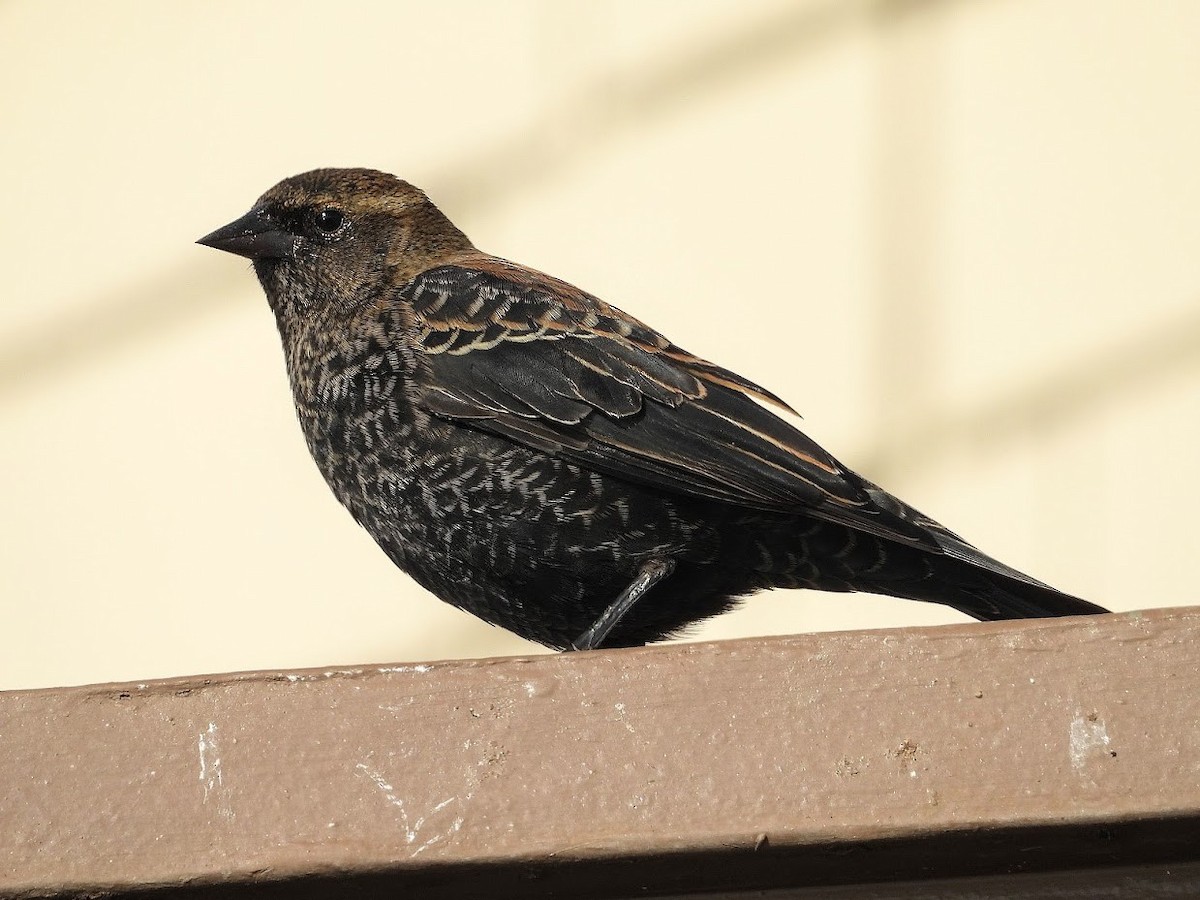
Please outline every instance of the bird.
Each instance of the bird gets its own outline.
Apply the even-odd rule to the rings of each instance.
[[[1101,614],[1106,609],[1053,588],[985,554],[942,525],[845,466],[787,420],[793,409],[770,390],[685,350],[623,310],[558,278],[480,251],[420,189],[381,170],[324,168],[287,178],[261,195],[249,212],[197,242],[250,259],[278,326],[295,407],[309,451],[332,492],[393,562],[438,598],[529,640],[560,650],[631,647],[667,639],[767,588],[862,591],[942,604],[980,620]]]

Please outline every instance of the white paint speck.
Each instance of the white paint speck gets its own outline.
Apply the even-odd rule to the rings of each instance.
[[[405,704],[380,704],[378,708],[382,711],[395,713],[405,711],[410,708],[413,702],[413,698],[408,698]]]
[[[401,825],[405,833],[406,842],[410,844],[416,840],[416,831],[409,827],[407,811],[405,809],[403,800],[397,795],[393,787],[380,773],[363,763],[358,763],[356,769],[370,779],[385,797],[387,801],[399,810],[401,819]]]
[[[216,722],[210,722],[206,730],[201,732],[198,739],[199,763],[199,779],[202,783],[204,792],[204,802],[208,801],[210,793],[224,782],[220,766],[220,759],[217,754],[216,737]]]
[[[282,678],[290,683],[305,682],[310,682],[341,677],[352,677],[364,674],[364,669],[354,668],[356,669],[336,669],[315,673],[283,673]]]
[[[438,831],[418,844],[418,839],[428,820],[458,800],[458,796],[452,796],[436,804],[427,815],[419,817],[411,823],[404,802],[397,794],[393,786],[377,771],[364,763],[358,763],[355,769],[371,780],[389,802],[399,810],[400,822],[407,844],[415,846],[411,856],[415,856],[442,840],[459,831],[464,821],[461,816],[457,816],[445,830]]]
[[[1088,756],[1098,751],[1106,752],[1111,742],[1107,732],[1105,723],[1095,715],[1087,716],[1077,711],[1070,723],[1069,740],[1069,750],[1072,766],[1078,771],[1083,769]]]
[[[432,667],[426,664],[419,664],[409,666],[405,665],[385,667],[378,667],[375,671],[380,674],[392,674],[413,673],[422,674],[430,671]]]
[[[636,731],[626,718],[626,705],[622,702],[618,702],[613,705],[619,720],[630,734],[636,734]]]
[[[414,850],[412,854],[414,857],[436,843],[446,838],[460,830],[464,821],[463,817],[457,816],[452,822],[448,829],[444,832],[435,835],[423,843]],[[423,823],[423,819],[419,821]]]
[[[217,726],[215,722],[210,722],[205,730],[200,732],[198,737],[199,777],[203,791],[203,801],[206,805],[212,796],[216,795],[218,812],[227,818],[233,818],[233,813],[223,792],[223,772],[217,736]]]

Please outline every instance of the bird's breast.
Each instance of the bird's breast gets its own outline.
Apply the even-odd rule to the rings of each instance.
[[[344,501],[344,485],[334,484],[335,478],[361,478],[358,468],[375,468],[383,456],[397,462],[397,449],[407,445],[414,426],[414,411],[405,391],[406,375],[401,354],[379,341],[366,338],[351,340],[332,340],[309,334],[285,341],[285,355],[295,406],[309,449],[324,475]]]

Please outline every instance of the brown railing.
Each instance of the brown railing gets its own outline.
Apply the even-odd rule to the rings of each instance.
[[[838,633],[528,658],[229,675],[0,694],[0,893],[5,896],[128,895],[151,888],[185,896],[648,897],[786,889],[806,897],[1200,897],[1200,607],[1088,618]]]

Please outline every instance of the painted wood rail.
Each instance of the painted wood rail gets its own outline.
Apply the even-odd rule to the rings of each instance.
[[[7,896],[128,896],[149,889],[187,897],[381,896],[404,891],[423,897],[611,897],[708,895],[858,897],[1090,897],[1200,895],[1200,607],[1083,618],[822,634],[537,657],[221,675],[0,694],[0,894]]]

